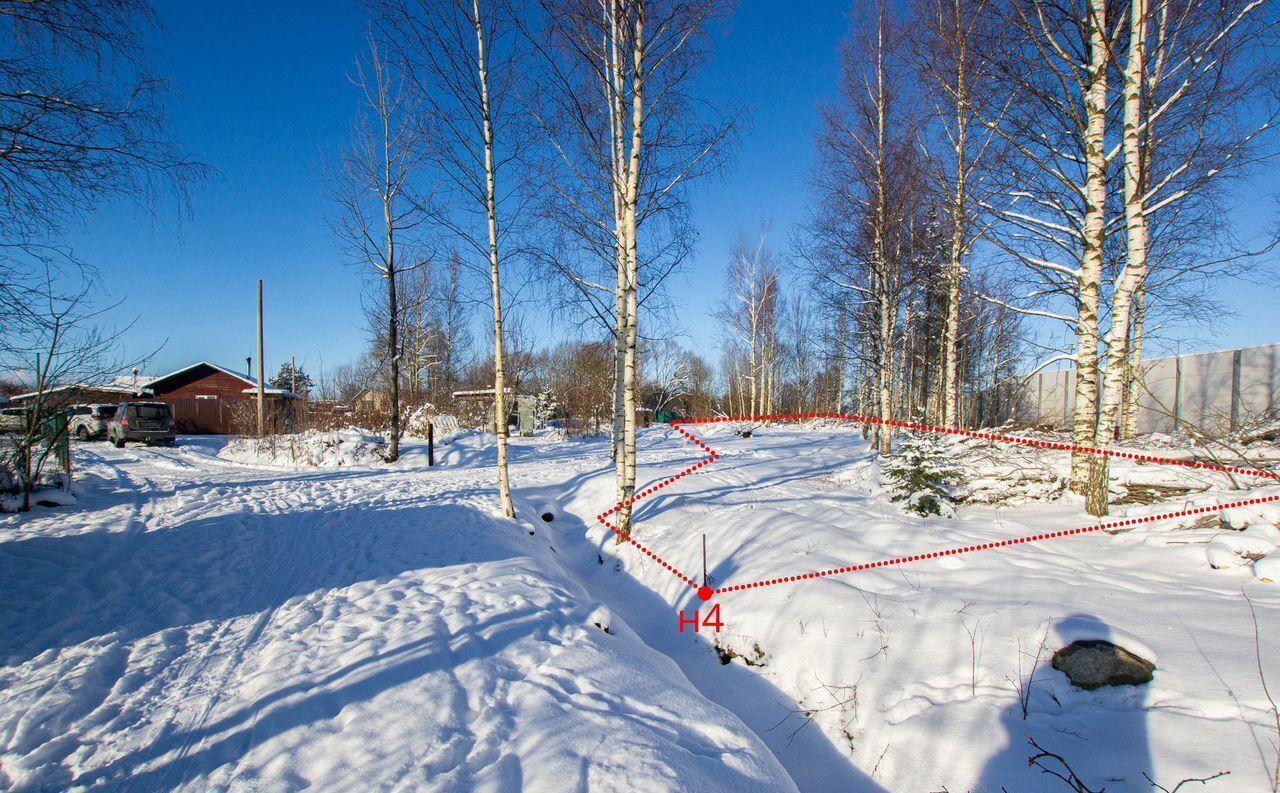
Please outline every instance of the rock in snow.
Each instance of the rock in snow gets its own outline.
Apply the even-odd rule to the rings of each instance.
[[[1076,641],[1054,653],[1052,660],[1052,666],[1066,675],[1074,685],[1087,690],[1093,690],[1104,686],[1145,684],[1153,679],[1154,664],[1106,640],[1094,639]]]

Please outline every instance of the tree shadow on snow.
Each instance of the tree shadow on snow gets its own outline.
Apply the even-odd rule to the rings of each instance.
[[[764,676],[738,662],[722,665],[713,645],[714,634],[677,632],[677,611],[692,612],[715,604],[701,602],[692,588],[673,606],[637,579],[609,564],[598,564],[596,560],[618,552],[610,533],[597,545],[590,538],[587,524],[576,515],[566,512],[557,517],[552,530],[568,564],[577,567],[579,577],[592,593],[619,615],[648,644],[673,660],[704,696],[736,715],[761,739],[792,776],[800,790],[809,793],[833,792],[850,793],[886,793],[885,789],[863,772],[806,716],[803,708]],[[585,478],[568,486],[536,489],[541,499],[572,503]],[[723,581],[736,572],[731,559],[718,564],[710,574]],[[697,580],[701,574],[700,563],[698,570],[685,572]]]
[[[807,464],[803,469],[789,473],[779,473],[776,469],[777,459],[738,461],[731,458],[723,458],[705,471],[716,474],[715,466],[732,466],[733,473],[737,474],[741,481],[728,483],[711,481],[696,489],[688,487],[700,477],[696,474],[682,482],[683,487],[676,491],[664,489],[634,506],[635,520],[650,519],[689,503],[717,505],[746,491],[766,491],[796,482],[816,482],[826,476],[834,475],[856,461],[852,459],[838,460],[822,465]],[[636,486],[639,492],[667,477],[657,477]],[[766,472],[758,476],[752,471],[752,462],[760,462]]]
[[[97,531],[58,537],[33,537],[0,545],[0,591],[5,592],[0,608],[0,665],[18,665],[48,650],[74,646],[97,637],[128,641],[168,629],[269,611],[300,595],[375,580],[388,580],[408,571],[457,563],[482,563],[516,556],[493,532],[522,532],[517,526],[498,526],[489,514],[461,504],[437,504],[424,511],[422,503],[407,499],[374,505],[351,504],[335,509],[275,513],[243,512],[200,518],[141,533]]]
[[[1035,671],[1027,718],[1017,700],[1002,711],[1001,720],[1008,744],[988,761],[972,793],[1073,790],[1068,784],[1048,774],[1045,769],[1070,777],[1068,771],[1058,759],[1042,757],[1037,768],[1029,765],[1029,759],[1040,752],[1027,741],[1029,735],[1045,750],[1060,756],[1091,791],[1105,788],[1108,793],[1146,793],[1153,789],[1142,774],[1154,775],[1150,749],[1146,713],[1147,686],[1107,686],[1088,693],[1070,686],[1064,675],[1051,667],[1048,658],[1041,658],[1042,664]],[[1046,653],[1080,638],[1112,639],[1111,630],[1100,618],[1090,615],[1074,615],[1057,622],[1046,646]],[[1062,684],[1051,688],[1047,680],[1053,675]]]
[[[498,655],[505,648],[545,626],[545,611],[537,607],[503,613],[492,619],[443,635],[432,635],[359,660],[317,679],[312,677],[277,690],[216,721],[189,730],[173,732],[142,749],[75,778],[75,784],[110,790],[165,790],[237,762],[255,748],[295,728],[336,719],[348,705],[371,700],[379,694],[431,674],[446,672],[466,662]],[[174,755],[151,767],[142,768],[168,755]]]

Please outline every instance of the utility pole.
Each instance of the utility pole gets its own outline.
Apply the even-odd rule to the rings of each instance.
[[[259,278],[258,287],[257,336],[258,342],[257,360],[258,368],[257,407],[257,432],[259,439],[265,435],[265,388],[264,384],[265,372],[264,361],[263,314],[263,281]]]

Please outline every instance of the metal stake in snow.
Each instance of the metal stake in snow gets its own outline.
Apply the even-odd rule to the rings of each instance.
[[[265,390],[264,385],[265,373],[263,327],[263,280],[258,278],[257,336],[258,348],[257,417],[257,434],[260,439],[265,435]]]
[[[703,587],[708,587],[707,563],[706,536],[704,532],[702,535],[702,542],[703,570],[702,583]]]

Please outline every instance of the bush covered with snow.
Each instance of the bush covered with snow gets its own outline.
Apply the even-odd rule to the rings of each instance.
[[[292,435],[278,435],[261,438],[240,438],[230,441],[218,455],[223,458],[241,462],[272,465],[318,467],[326,468],[377,464],[385,461],[388,445],[382,437],[357,428],[349,428],[341,431],[322,431],[314,430]]]
[[[451,414],[438,412],[432,404],[424,404],[413,410],[406,419],[404,426],[406,435],[423,439],[427,438],[429,425],[434,427],[434,442],[443,444],[462,431],[458,417]]]
[[[882,466],[883,477],[890,487],[892,501],[905,501],[904,509],[922,516],[934,515],[951,517],[955,514],[954,505],[956,490],[964,480],[948,455],[946,441],[935,434],[910,432],[903,435],[896,451]]]

